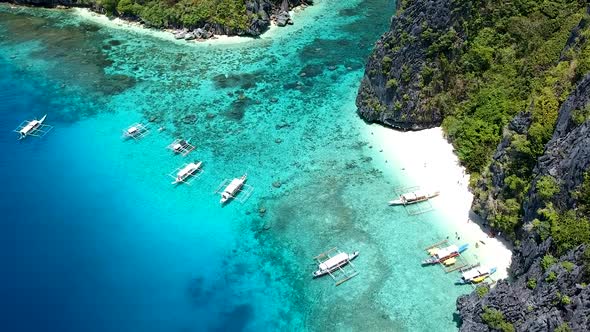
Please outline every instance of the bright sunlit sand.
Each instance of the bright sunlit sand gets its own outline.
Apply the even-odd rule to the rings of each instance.
[[[465,168],[461,166],[452,146],[444,137],[441,127],[419,131],[401,132],[378,125],[371,125],[368,129],[368,136],[374,149],[382,150],[383,163],[387,162],[385,169],[395,167],[401,169],[407,176],[404,180],[403,186],[419,186],[425,189],[435,189],[441,192],[440,196],[431,200],[432,205],[436,211],[444,216],[443,221],[447,223],[451,241],[458,243],[469,243],[470,249],[464,254],[468,258],[472,258],[483,264],[488,264],[497,267],[497,272],[493,275],[494,280],[508,277],[507,270],[510,264],[512,255],[510,244],[497,237],[489,237],[489,232],[473,221],[479,218],[470,210],[474,195],[468,190],[469,174],[465,173]],[[391,169],[399,174],[399,169]]]

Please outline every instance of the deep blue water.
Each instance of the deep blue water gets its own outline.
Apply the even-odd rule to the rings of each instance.
[[[68,12],[0,7],[0,266],[0,331],[154,331],[367,330],[376,331],[453,330],[454,298],[470,289],[449,287],[456,278],[437,269],[423,270],[419,265],[424,245],[449,234],[436,225],[437,214],[412,218],[385,205],[387,189],[408,180],[372,161],[379,150],[368,145],[368,128],[355,114],[354,100],[365,62],[375,40],[387,29],[395,1],[347,1],[325,0],[308,9],[296,19],[297,24],[263,38],[238,45],[185,45],[133,31],[109,28],[82,19]],[[333,246],[362,252],[356,263],[362,274],[336,289],[329,279],[312,280],[313,256]],[[255,193],[244,205],[234,202],[221,209],[213,190],[222,180],[248,172]],[[204,160],[205,174],[191,185],[173,188],[166,174],[190,159]],[[22,121],[45,114],[54,128],[45,138],[19,141],[11,131]],[[157,119],[151,127],[166,126],[166,132],[152,131],[143,141],[122,141],[121,130],[132,123]],[[177,137],[193,137],[198,149],[186,158],[174,156],[164,147]],[[196,123],[182,121],[188,114],[196,116]],[[271,186],[277,179],[283,183],[279,189]]]

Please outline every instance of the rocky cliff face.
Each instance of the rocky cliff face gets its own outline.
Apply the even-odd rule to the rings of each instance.
[[[453,57],[453,49],[460,47],[465,37],[460,24],[468,12],[453,0],[432,0],[430,1],[398,1],[398,14],[393,17],[390,31],[386,32],[376,44],[367,64],[356,101],[360,116],[367,121],[381,123],[401,130],[416,130],[439,126],[443,118],[440,108],[430,103],[430,97],[435,93],[437,88],[430,91],[423,89],[440,70],[440,60],[434,54],[445,53],[448,57]]]
[[[460,298],[457,303],[459,311],[463,320],[462,331],[489,331],[488,325],[481,319],[485,307],[497,309],[502,312],[507,321],[513,323],[517,331],[551,331],[566,323],[573,331],[590,331],[590,288],[586,287],[590,280],[588,256],[583,245],[570,251],[555,263],[543,269],[541,262],[551,247],[551,238],[541,242],[533,223],[538,216],[538,209],[547,203],[538,196],[536,188],[541,177],[549,175],[557,180],[558,190],[550,200],[558,211],[576,210],[579,204],[578,198],[574,194],[583,182],[584,174],[590,167],[590,74],[580,80],[575,89],[561,106],[555,131],[534,169],[534,179],[524,204],[523,228],[520,238],[524,239],[522,245],[516,250],[511,268],[511,274],[514,279],[510,282],[502,281],[488,294],[481,298],[475,293]],[[526,114],[519,114],[510,125],[509,132],[525,132],[530,124]],[[503,186],[503,176],[500,168],[494,170],[492,165],[492,184],[490,190],[492,194]],[[500,144],[494,157],[495,161],[510,158],[505,141]],[[487,203],[486,208],[490,208],[491,203]]]
[[[398,2],[399,8],[389,29],[377,43],[367,65],[357,98],[358,113],[363,119],[404,130],[418,130],[443,124],[461,159],[479,180],[474,187],[474,211],[514,241],[516,247],[510,272],[511,280],[500,282],[487,293],[481,290],[458,300],[457,304],[462,320],[461,331],[554,331],[590,331],[590,293],[586,286],[590,281],[590,249],[580,243],[590,243],[590,228],[586,211],[590,211],[590,67],[586,60],[590,54],[587,3],[580,1],[565,2],[558,0],[507,2],[488,0],[407,0]],[[581,186],[587,186],[585,198],[580,196]]]
[[[587,278],[587,273],[584,268],[584,247],[580,247],[564,256],[558,261],[544,269],[540,263],[543,256],[548,248],[549,242],[538,245],[531,239],[531,243],[523,245],[522,252],[526,252],[532,263],[526,272],[511,282],[501,281],[487,294],[481,298],[476,292],[459,298],[457,304],[462,320],[461,331],[478,332],[491,331],[490,326],[495,324],[488,319],[484,319],[484,311],[491,309],[501,311],[507,326],[512,326],[516,331],[553,331],[560,327],[564,331],[568,331],[565,326],[569,327],[571,331],[590,331],[590,288],[586,286]]]

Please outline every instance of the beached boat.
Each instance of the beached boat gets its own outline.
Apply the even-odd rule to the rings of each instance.
[[[330,273],[339,268],[347,264],[359,255],[358,250],[350,254],[342,252],[332,257],[325,261],[318,264],[318,270],[313,273],[313,277],[319,277],[326,274]]]
[[[451,257],[453,258],[449,258],[443,261],[442,262],[443,265],[448,267],[449,266],[453,265],[457,262],[456,257]]]
[[[224,204],[225,203],[236,195],[240,190],[244,184],[247,178],[247,174],[245,174],[240,178],[234,178],[226,187],[221,194],[220,204]]]
[[[430,191],[416,190],[418,191],[410,192],[406,193],[399,196],[399,199],[389,201],[389,205],[405,205],[417,203],[422,202],[437,196],[441,193],[438,191]]]
[[[48,115],[44,115],[40,120],[35,119],[30,121],[19,130],[18,132],[20,135],[19,139],[23,139],[32,134],[40,127],[42,126],[47,116]]]
[[[437,247],[429,249],[428,252],[431,257],[423,261],[422,264],[425,265],[436,264],[444,262],[449,259],[459,256],[463,252],[469,248],[469,244],[464,244],[460,246],[453,245],[443,248],[437,248]]]
[[[202,162],[200,161],[195,163],[196,162],[190,163],[188,164],[177,172],[175,181],[172,182],[172,184],[177,184],[183,182],[189,177],[199,170],[202,164]]]
[[[458,282],[458,284],[462,284],[477,283],[481,282],[492,274],[496,272],[496,267],[484,266],[477,266],[462,273],[462,277]]]

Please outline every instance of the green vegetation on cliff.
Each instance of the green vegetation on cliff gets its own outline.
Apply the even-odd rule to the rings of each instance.
[[[514,325],[506,321],[504,316],[502,312],[496,309],[491,308],[487,307],[483,307],[483,312],[481,315],[483,322],[491,328],[497,330],[504,332],[514,332],[515,330]]]
[[[471,186],[474,191],[474,211],[486,219],[493,228],[514,241],[518,240],[525,216],[527,224],[532,222],[539,239],[553,238],[552,252],[559,255],[580,244],[589,242],[590,185],[583,185],[573,197],[569,192],[582,181],[579,172],[587,171],[590,166],[583,161],[575,163],[575,180],[566,176],[567,170],[559,168],[538,168],[541,159],[554,161],[564,157],[561,151],[546,151],[547,145],[553,138],[561,107],[590,71],[590,19],[588,3],[582,0],[441,0],[435,1],[403,0],[389,31],[382,36],[368,62],[357,98],[358,113],[367,121],[383,123],[396,128],[416,130],[441,125],[454,146],[461,161],[471,174]],[[584,126],[590,119],[590,102],[586,101],[571,112],[570,119],[559,120],[570,129]],[[571,153],[570,158],[584,159],[584,153]],[[530,226],[522,234],[528,233]]]
[[[461,160],[472,173],[482,173],[488,165],[492,155],[502,138],[503,130],[510,120],[521,111],[530,113],[532,121],[528,135],[512,137],[511,145],[519,157],[512,166],[510,173],[527,184],[531,169],[553,132],[559,106],[572,88],[572,83],[584,73],[590,62],[580,51],[571,50],[562,54],[572,31],[586,15],[584,2],[560,0],[520,0],[509,2],[464,0],[456,2],[472,16],[462,26],[469,38],[458,52],[450,47],[442,48],[434,43],[436,49],[431,53],[441,65],[442,73],[428,84],[426,90],[442,90],[433,97],[433,103],[442,106],[445,117],[443,126],[455,145]],[[513,198],[517,198],[526,187],[513,182],[514,191]],[[446,32],[443,39],[449,39]],[[441,79],[446,76],[446,82]]]
[[[96,4],[104,9],[108,15],[117,15],[138,18],[147,24],[156,27],[182,27],[180,26],[192,27],[209,23],[219,24],[227,27],[244,30],[248,28],[249,19],[246,12],[245,0],[171,0],[167,1],[157,0],[96,0]]]
[[[454,11],[462,13],[463,20],[457,22],[448,31],[436,32],[426,27],[421,36],[431,41],[428,56],[440,70],[425,76],[423,69],[421,97],[429,100],[428,104],[441,110],[444,118],[442,125],[455,147],[461,161],[473,175],[473,183],[479,182],[475,193],[485,202],[489,192],[478,191],[482,187],[492,188],[490,169],[492,156],[500,143],[507,145],[507,155],[496,167],[503,170],[503,184],[494,198],[493,208],[489,209],[487,217],[493,227],[515,240],[515,230],[521,225],[524,201],[534,181],[533,170],[553,134],[560,107],[579,79],[590,70],[590,30],[586,23],[589,19],[585,1],[552,0],[516,0],[512,1],[474,0],[453,0]],[[578,211],[554,211],[548,204],[541,212],[541,221],[547,236],[552,236],[559,253],[590,240],[586,234],[588,223]],[[549,203],[559,191],[559,184],[552,176],[542,176],[536,183],[536,192],[543,202]],[[507,125],[518,115],[526,120],[526,129],[506,132]],[[575,116],[582,122],[590,116],[590,112],[581,109]],[[585,222],[580,235],[572,236],[579,221]]]

